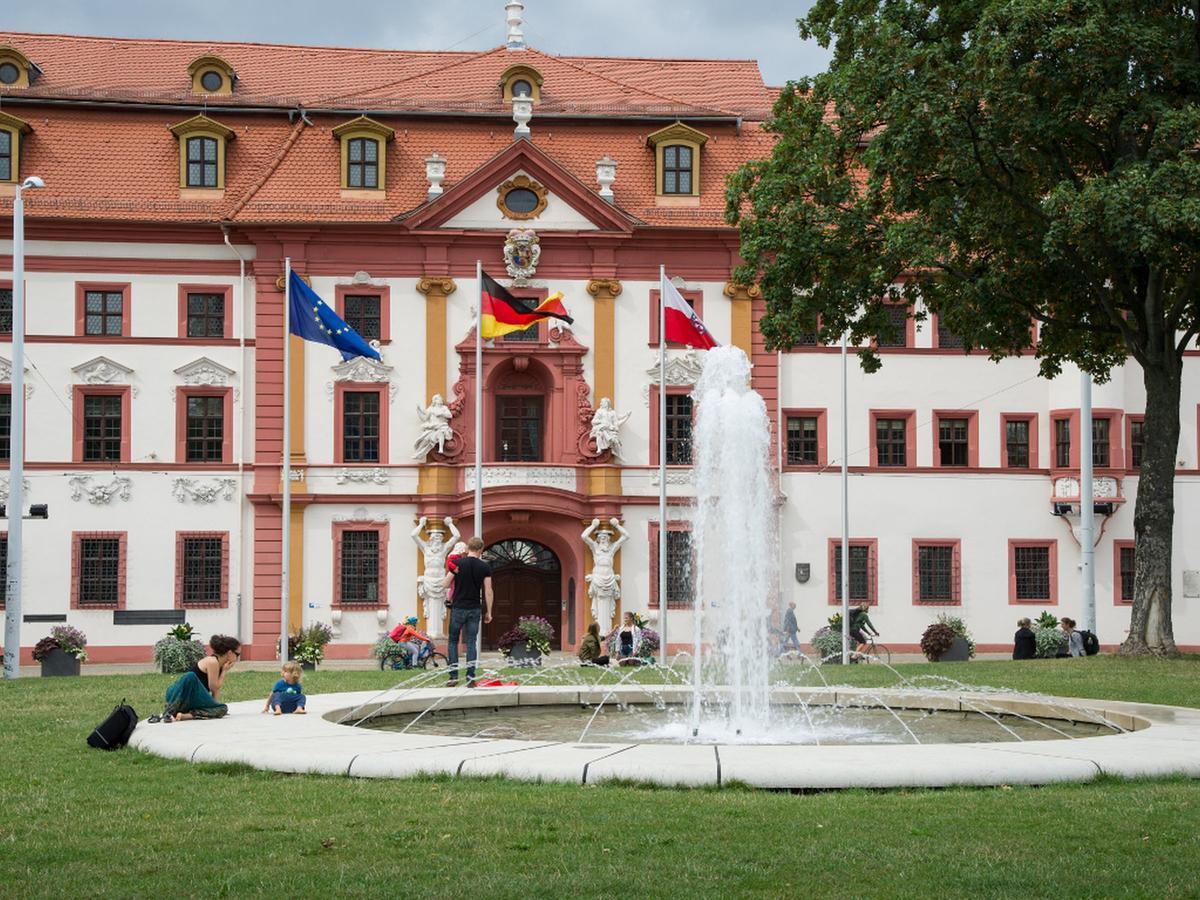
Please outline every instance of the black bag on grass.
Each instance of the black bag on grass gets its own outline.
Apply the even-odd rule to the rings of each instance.
[[[111,751],[125,747],[139,720],[135,710],[123,700],[104,721],[93,730],[87,739],[88,746]]]

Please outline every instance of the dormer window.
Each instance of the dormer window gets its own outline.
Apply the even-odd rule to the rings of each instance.
[[[508,67],[501,77],[502,97],[504,104],[510,104],[513,98],[525,95],[536,103],[541,101],[540,92],[543,80],[540,73],[530,66],[523,64]]]
[[[333,134],[341,143],[341,186],[344,191],[367,191],[384,190],[386,186],[386,145],[394,136],[394,130],[365,116],[360,116],[333,129]]]
[[[231,95],[238,78],[231,65],[223,59],[214,55],[206,55],[195,60],[188,66],[188,73],[191,79],[191,89],[193,93],[211,95]]]
[[[233,130],[205,116],[196,116],[170,128],[180,141],[180,188],[192,190],[224,190],[226,165],[227,143],[235,137]]]
[[[26,88],[35,82],[41,71],[38,66],[13,47],[5,46],[0,46],[0,87],[7,88]]]
[[[19,159],[21,143],[21,135],[30,131],[30,126],[24,121],[6,113],[0,111],[0,184],[17,182],[20,170]]]
[[[709,136],[679,121],[648,136],[647,144],[655,149],[656,167],[656,193],[661,197],[698,196],[700,179],[700,151]]]

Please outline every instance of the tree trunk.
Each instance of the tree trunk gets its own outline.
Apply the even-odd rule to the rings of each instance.
[[[1174,505],[1174,479],[1180,429],[1180,397],[1182,360],[1174,354],[1164,354],[1165,358],[1142,368],[1146,397],[1143,450],[1134,517],[1135,537],[1135,581],[1129,633],[1120,650],[1121,654],[1136,655],[1151,654],[1177,656],[1171,620]]]

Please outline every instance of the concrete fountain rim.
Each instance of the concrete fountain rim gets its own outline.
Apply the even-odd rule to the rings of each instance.
[[[1101,716],[1127,732],[1068,740],[994,743],[853,745],[683,745],[632,743],[577,743],[410,734],[349,727],[354,720],[383,706],[389,715],[419,711],[436,702],[442,709],[589,703],[601,701],[648,702],[642,686],[557,685],[489,688],[408,688],[393,692],[365,691],[309,696],[307,716],[262,715],[262,700],[232,703],[225,719],[157,724],[139,723],[129,744],[151,754],[198,763],[237,763],[271,771],[391,778],[438,774],[461,776],[503,776],[518,780],[590,784],[613,780],[645,782],[668,786],[716,786],[735,783],[770,789],[933,787],[1090,781],[1102,774],[1136,777],[1183,775],[1200,778],[1200,709],[1015,693],[960,690],[864,689],[845,687],[795,688],[775,692],[775,699],[803,698],[806,702],[874,706],[878,697],[895,707],[969,711],[983,702],[990,710],[1077,721],[1094,721]],[[656,686],[668,703],[687,689]]]

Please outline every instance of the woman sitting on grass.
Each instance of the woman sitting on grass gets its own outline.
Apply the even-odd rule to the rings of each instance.
[[[198,662],[171,685],[165,692],[166,707],[161,717],[151,716],[148,721],[171,722],[175,720],[202,719],[213,719],[223,717],[228,711],[227,706],[219,701],[219,693],[226,675],[240,657],[240,642],[234,638],[222,635],[215,635],[210,638],[209,646],[211,654]]]

